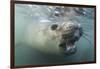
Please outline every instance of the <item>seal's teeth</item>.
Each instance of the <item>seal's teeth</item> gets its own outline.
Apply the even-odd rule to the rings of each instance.
[[[75,48],[77,46],[73,45],[70,45],[66,44],[66,51],[69,51]]]
[[[74,44],[72,48],[75,48],[76,46]]]
[[[81,24],[78,24],[78,27],[81,27]]]
[[[69,46],[67,47],[66,45],[66,51],[68,51],[72,48]]]

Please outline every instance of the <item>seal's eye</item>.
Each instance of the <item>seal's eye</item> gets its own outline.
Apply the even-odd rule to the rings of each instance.
[[[53,24],[51,27],[51,30],[56,30],[58,26],[57,24]]]

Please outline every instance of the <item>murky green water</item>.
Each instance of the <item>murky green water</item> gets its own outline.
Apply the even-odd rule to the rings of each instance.
[[[47,11],[47,7],[39,6],[38,7],[34,6],[32,7],[27,4],[16,4],[15,7],[15,64],[18,65],[31,64],[35,65],[40,64],[52,64],[65,63],[76,62],[89,61],[93,61],[94,59],[94,33],[94,22],[93,17],[94,17],[92,13],[93,13],[93,8],[87,8],[87,14],[85,16],[81,15],[73,15],[75,16],[69,15],[64,17],[59,18],[55,18],[49,17],[47,16],[50,16],[51,12]],[[75,20],[81,24],[84,29],[84,30],[88,35],[86,40],[84,37],[81,37],[79,41],[76,43],[77,47],[77,52],[75,54],[69,55],[61,55],[55,54],[55,52],[59,52],[57,48],[56,42],[54,41],[47,41],[48,45],[46,46],[41,46],[41,43],[37,43],[38,40],[43,41],[43,37],[39,38],[37,34],[38,34],[37,29],[42,29],[39,27],[43,27],[41,25],[47,24],[48,25],[55,23],[61,23],[68,20],[75,21]],[[30,28],[32,33],[33,30],[33,33],[29,34],[31,33],[26,31],[29,29],[30,31]],[[39,51],[42,50],[43,52]],[[26,38],[29,37],[29,39]],[[36,49],[39,48],[41,49]],[[27,35],[28,33],[29,35]],[[30,37],[28,36],[30,35]],[[46,52],[48,53],[45,53]]]

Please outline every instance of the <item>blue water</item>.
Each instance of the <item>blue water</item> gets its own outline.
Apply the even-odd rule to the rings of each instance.
[[[40,64],[50,64],[67,63],[76,62],[93,61],[94,59],[94,23],[93,8],[85,8],[86,10],[86,14],[84,15],[80,15],[82,14],[77,15],[76,13],[73,13],[73,15],[70,14],[63,17],[59,17],[59,18],[52,16],[53,12],[49,11],[46,10],[48,10],[48,6],[41,6],[43,5],[35,6],[33,4],[33,6],[26,4],[16,4],[15,7],[15,65],[24,65],[31,64],[35,65]],[[46,47],[40,47],[40,49],[36,49],[39,48],[39,42],[37,45],[35,42],[37,36],[36,34],[35,30],[36,31],[37,28],[39,28],[41,27],[37,25],[44,24],[45,24],[49,25],[53,23],[58,23],[67,22],[65,21],[70,21],[75,22],[73,21],[80,23],[84,30],[84,32],[88,35],[83,35],[87,38],[81,37],[80,40],[76,43],[77,47],[77,52],[75,54],[69,55],[62,55],[52,54],[54,52],[55,53],[57,49],[54,47],[50,45],[49,45]],[[28,33],[27,30],[28,27],[32,27],[33,28],[31,29],[34,33],[30,35],[35,38],[31,38],[33,41],[34,42],[28,43],[27,44],[28,39],[24,37],[29,37],[25,35]],[[52,53],[45,53],[45,52],[49,52],[51,51]],[[40,39],[42,40],[42,36]],[[41,48],[42,50],[43,52],[41,52]],[[52,44],[52,41],[51,42]],[[33,46],[32,44],[33,43]],[[35,47],[36,46],[38,47]]]

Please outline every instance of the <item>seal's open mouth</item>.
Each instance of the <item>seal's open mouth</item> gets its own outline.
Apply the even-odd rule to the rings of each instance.
[[[67,40],[63,39],[62,42],[61,41],[59,45],[60,49],[62,49],[63,52],[67,54],[74,53],[76,52],[76,48],[75,44],[76,40],[74,39],[69,40],[65,39]]]

